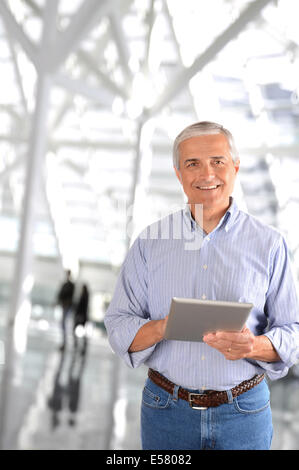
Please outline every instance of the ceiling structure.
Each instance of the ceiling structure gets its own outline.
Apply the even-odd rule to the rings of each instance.
[[[48,266],[70,267],[76,275],[90,279],[96,291],[111,292],[114,286],[115,275],[131,242],[144,226],[183,205],[184,197],[173,171],[171,151],[173,139],[182,128],[197,120],[213,120],[230,129],[235,137],[241,160],[241,166],[236,193],[240,206],[265,222],[276,226],[287,238],[297,274],[299,275],[299,228],[295,216],[299,207],[299,199],[295,191],[299,181],[299,56],[298,3],[291,0],[214,0],[207,2],[192,0],[181,2],[171,0],[0,0],[0,55],[1,77],[0,100],[0,223],[1,229],[0,250],[3,259],[15,260],[13,291],[20,293],[11,307],[11,315],[15,315],[22,301],[22,288],[37,259],[44,271],[35,276],[38,283],[57,282],[57,277],[46,275]]]

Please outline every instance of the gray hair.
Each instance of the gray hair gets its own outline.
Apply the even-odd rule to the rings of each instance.
[[[230,131],[226,129],[221,125],[213,122],[205,121],[201,121],[193,124],[185,128],[176,138],[173,145],[173,163],[175,168],[179,169],[179,161],[180,157],[179,152],[179,144],[183,141],[189,138],[203,135],[222,134],[226,137],[229,145],[229,147],[233,161],[236,162],[239,158],[238,154],[233,137]]]

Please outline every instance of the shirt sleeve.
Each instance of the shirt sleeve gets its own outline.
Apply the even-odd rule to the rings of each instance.
[[[133,368],[137,367],[144,363],[154,350],[156,345],[141,351],[129,353],[128,350],[139,329],[150,320],[147,291],[147,266],[141,244],[141,240],[139,236],[133,244],[128,253],[119,274],[114,294],[105,316],[104,322],[108,335],[108,339],[113,351],[121,357],[125,361],[127,365]]]
[[[265,309],[265,313],[268,318],[268,327],[264,335],[268,337],[280,357],[281,361],[269,363],[261,361],[256,361],[266,372],[271,380],[275,380],[284,376],[288,373],[289,368],[295,364],[299,359],[299,309],[297,292],[286,243],[283,237],[280,236],[272,257],[270,279],[266,300]]]

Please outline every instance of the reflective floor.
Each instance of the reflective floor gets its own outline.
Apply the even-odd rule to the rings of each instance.
[[[88,339],[86,354],[81,351],[81,343],[75,350],[70,336],[69,347],[63,352],[59,351],[60,339],[59,325],[54,323],[46,330],[39,321],[31,320],[29,327],[26,353],[19,355],[15,364],[12,382],[6,397],[1,393],[0,402],[7,412],[7,423],[1,437],[2,449],[87,449],[140,449],[139,424],[139,413],[141,393],[147,370],[145,366],[133,371],[119,361],[111,351],[103,331],[95,328]],[[287,377],[279,381],[270,383],[274,428],[273,449],[299,449],[299,372],[294,367]],[[2,393],[4,366],[0,364],[1,384]],[[4,339],[3,328],[0,339]]]

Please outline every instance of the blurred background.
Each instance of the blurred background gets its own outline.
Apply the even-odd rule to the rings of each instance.
[[[241,167],[235,193],[239,206],[282,232],[287,240],[297,283],[299,275],[298,185],[299,181],[299,4],[293,0],[185,0],[0,0],[0,379],[0,448],[5,449],[140,449],[139,408],[146,367],[131,371],[117,359],[108,344],[103,319],[114,289],[117,274],[130,244],[144,226],[183,206],[184,197],[172,168],[172,141],[179,132],[193,121],[208,120],[219,122],[232,131],[240,153]],[[295,365],[284,379],[271,383],[274,432],[273,449],[299,449],[299,373]],[[58,295],[67,270],[71,270],[74,305],[85,305],[85,318],[76,310],[75,334],[72,322],[74,316]],[[88,297],[82,300],[82,285],[87,285]]]

